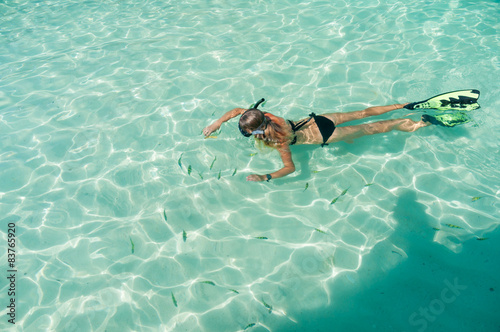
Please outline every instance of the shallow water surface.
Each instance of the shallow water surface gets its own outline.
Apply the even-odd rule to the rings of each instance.
[[[280,2],[260,1],[3,1],[0,5],[0,195],[3,273],[8,274],[8,228],[16,231],[16,296],[10,296],[6,278],[0,285],[2,304],[0,328],[14,328],[8,320],[10,298],[16,299],[15,327],[19,331],[418,331],[497,331],[499,322],[491,308],[499,307],[499,157],[499,86],[498,1],[432,1],[405,3],[398,1]],[[327,146],[293,146],[292,151],[297,170],[292,176],[263,183],[246,183],[247,174],[265,174],[282,167],[278,153],[259,149],[238,133],[236,119],[223,125],[213,138],[204,139],[200,131],[231,108],[246,107],[264,96],[268,101],[263,109],[295,121],[310,113],[347,112],[373,106],[421,100],[445,91],[479,88],[481,108],[470,113],[471,122],[455,128],[427,127],[413,133],[391,132]],[[418,120],[423,113],[398,110],[368,121],[407,117]]]

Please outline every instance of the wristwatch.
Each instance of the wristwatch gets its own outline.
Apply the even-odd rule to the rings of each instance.
[[[272,178],[273,177],[269,174],[266,174],[266,176],[267,180],[265,181],[269,182]]]

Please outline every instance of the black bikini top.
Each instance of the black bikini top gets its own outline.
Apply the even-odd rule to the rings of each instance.
[[[296,123],[290,120],[287,120],[291,126],[291,128],[293,132],[294,133],[299,130],[312,119],[316,116],[314,113],[311,113],[308,119],[304,119]]]
[[[308,116],[311,116],[307,119],[304,119],[296,123],[290,120],[287,120],[290,125],[293,132],[294,133],[296,132],[305,125],[312,119],[313,119],[315,115],[316,114],[312,113]],[[290,145],[294,145],[296,143],[297,139],[297,135],[295,135],[293,139],[290,143]]]

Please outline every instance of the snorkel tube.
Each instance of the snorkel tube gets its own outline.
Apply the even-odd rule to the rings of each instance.
[[[255,103],[255,105],[251,108],[256,109],[258,109],[258,106],[266,101],[264,100],[266,99],[262,98],[260,100]]]

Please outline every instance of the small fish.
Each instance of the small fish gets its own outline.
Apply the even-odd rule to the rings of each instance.
[[[212,139],[216,139],[217,137],[218,136],[209,135],[211,136],[207,136],[203,139],[208,139],[208,138]]]
[[[323,234],[328,234],[326,232],[321,230],[317,228],[315,228],[316,231]]]
[[[402,254],[398,252],[393,250],[392,253],[398,254],[398,255],[402,256]]]
[[[262,298],[262,302],[264,306],[268,309],[269,313],[272,313],[272,309],[273,309],[271,305],[267,304]]]
[[[308,189],[309,185],[309,183],[306,183],[304,191],[306,191]]]
[[[345,195],[349,189],[350,187],[346,189],[339,195],[339,197]]]
[[[168,221],[167,218],[166,210],[165,209],[163,213],[164,219],[166,222]]]
[[[248,155],[251,157],[252,157],[258,154],[256,153],[252,153]]]
[[[434,227],[433,226],[433,230],[438,231],[441,229]]]
[[[375,183],[368,183],[364,185],[366,187],[371,186]]]
[[[179,167],[183,168],[182,167],[182,159],[183,153],[181,153],[180,158],[179,156],[178,163]]]
[[[312,173],[318,173],[321,172],[317,170],[313,170]]]
[[[214,159],[211,164],[209,169],[212,170],[213,167],[216,160],[216,157],[214,157]]]
[[[177,307],[178,306],[177,303],[176,299],[172,291],[171,294],[171,295],[174,306]]]
[[[340,197],[345,195],[349,189],[350,187],[348,188],[343,191],[342,192],[339,196],[333,199],[330,204],[331,205],[335,203],[336,203],[336,202]]]
[[[210,115],[213,116],[214,116],[216,111],[215,111]]]
[[[135,250],[135,246],[131,238],[132,237],[129,237],[131,245],[131,253],[134,254]]]
[[[198,174],[201,180],[203,180],[204,179],[202,173],[198,172]]]
[[[191,164],[190,166],[189,164],[187,171],[189,176],[191,174],[192,170]]]
[[[452,228],[459,229],[463,229],[462,227],[452,224],[445,224],[447,227]]]
[[[255,323],[251,323],[249,324],[245,327],[244,328],[243,330],[246,330],[256,325]]]
[[[269,238],[262,236],[258,236],[260,237],[255,237],[255,239],[267,240]]]
[[[186,242],[187,238],[187,234],[183,229],[182,238],[183,236],[183,241]]]
[[[237,172],[237,168],[235,168],[234,173],[233,171],[232,176],[234,176]]]
[[[214,286],[215,286],[215,283],[211,281],[202,281],[199,283],[208,284]]]
[[[479,241],[483,241],[489,239],[486,237],[477,237],[476,239]]]
[[[472,202],[474,202],[484,197],[473,197],[472,200]]]
[[[218,174],[218,175],[217,179],[220,180],[221,176],[221,169]]]
[[[228,289],[234,293],[239,294],[239,292],[237,290],[233,289]]]

